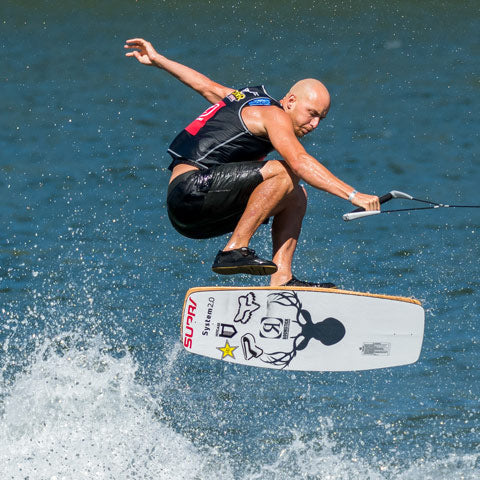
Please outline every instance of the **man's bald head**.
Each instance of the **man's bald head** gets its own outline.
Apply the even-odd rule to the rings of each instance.
[[[327,89],[323,83],[316,79],[311,78],[307,78],[299,81],[294,84],[291,88],[287,96],[292,94],[303,100],[314,102],[321,102],[324,107],[328,109],[330,105],[330,95]]]

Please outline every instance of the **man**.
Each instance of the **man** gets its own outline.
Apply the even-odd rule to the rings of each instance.
[[[271,275],[270,285],[335,287],[329,283],[314,283],[298,280],[292,274],[292,259],[296,248],[307,203],[306,191],[299,183],[300,178],[316,188],[338,196],[365,210],[380,210],[379,197],[360,193],[336,177],[304,149],[298,139],[315,129],[328,112],[330,105],[330,96],[325,86],[315,78],[298,81],[281,100],[277,101],[268,95],[263,87],[250,87],[237,90],[218,84],[197,71],[160,55],[149,42],[139,38],[126,41],[127,57],[135,57],[140,63],[163,69],[206,98],[212,105],[175,138],[169,148],[173,160],[169,168],[172,172],[169,185],[167,201],[169,218],[177,231],[190,238],[208,238],[233,232],[223,250],[218,252],[212,267],[213,271],[220,274],[247,273],[257,275]],[[251,238],[260,225],[272,217],[273,261],[261,259],[248,246]],[[271,150],[276,150],[284,160],[261,161]]]

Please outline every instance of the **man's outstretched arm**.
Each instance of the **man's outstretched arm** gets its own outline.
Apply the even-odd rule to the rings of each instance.
[[[126,53],[126,57],[134,57],[141,63],[145,65],[158,67],[166,71],[186,85],[196,91],[213,104],[218,102],[232,92],[233,88],[226,87],[215,82],[199,72],[177,62],[173,61],[158,53],[154,48],[150,42],[140,38],[126,40],[125,48],[133,50]]]
[[[356,191],[349,185],[338,178],[317,160],[307,153],[294,134],[290,118],[283,112],[277,109],[267,107],[263,107],[261,111],[265,128],[269,138],[274,147],[277,151],[284,159],[290,167],[295,175],[314,187],[332,194],[344,199],[350,200],[353,205],[364,208],[366,210],[380,210],[380,204],[377,196],[364,194]],[[353,192],[357,192],[351,198],[350,196]]]

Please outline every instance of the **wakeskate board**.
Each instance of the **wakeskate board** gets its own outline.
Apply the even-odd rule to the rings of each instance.
[[[192,353],[231,363],[274,369],[312,371],[351,371],[384,368],[410,364],[417,361],[421,351],[424,329],[424,310],[418,300],[408,298],[332,289],[304,287],[199,287],[188,290],[184,302],[181,326],[181,337],[184,348]]]

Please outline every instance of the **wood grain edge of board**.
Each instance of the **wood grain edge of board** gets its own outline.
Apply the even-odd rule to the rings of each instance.
[[[267,286],[242,286],[236,287],[206,286],[204,287],[193,287],[188,290],[185,296],[183,309],[189,296],[194,293],[200,292],[219,291],[259,290],[272,290],[305,291],[350,295],[398,301],[414,304],[421,307],[422,305],[420,301],[414,298],[408,297],[371,293],[329,288],[311,287],[299,287],[277,286],[273,287]],[[183,310],[182,311],[182,319],[183,317]]]

